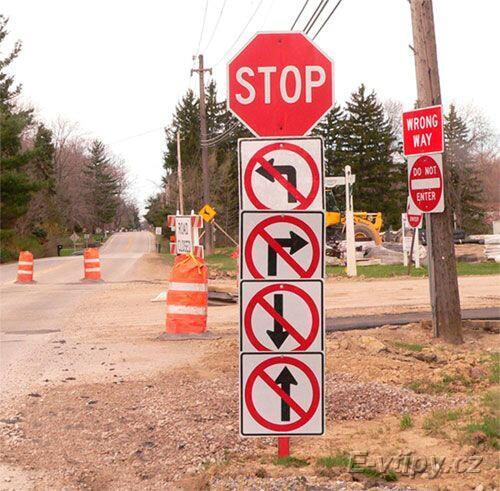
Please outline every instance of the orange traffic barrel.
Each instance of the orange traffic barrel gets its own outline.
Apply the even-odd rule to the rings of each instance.
[[[33,282],[33,269],[34,263],[33,254],[28,251],[21,251],[19,255],[17,277],[17,282],[24,283]]]
[[[201,334],[207,331],[208,281],[208,271],[204,260],[191,254],[180,254],[175,258],[170,277],[170,283],[167,296],[166,334]]]
[[[98,249],[94,248],[88,248],[84,250],[84,279],[93,280],[100,280],[101,278],[99,253]]]

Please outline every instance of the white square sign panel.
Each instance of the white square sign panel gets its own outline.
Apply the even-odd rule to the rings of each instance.
[[[321,137],[308,137],[310,138],[254,139],[239,139],[240,202],[242,210],[324,210],[323,161],[323,142]]]
[[[241,213],[240,222],[240,242],[242,246],[240,252],[240,274],[242,279],[319,279],[323,277],[324,269],[324,214],[320,212],[256,212],[250,211]]]
[[[179,216],[175,218],[175,226],[176,248],[178,254],[190,253],[193,252],[193,244],[194,240],[193,234],[192,217],[190,216],[181,217]]]
[[[408,186],[409,190],[410,210],[417,210],[423,213],[439,213],[444,211],[445,204],[444,199],[444,182],[442,158],[442,154],[433,154],[431,155],[425,155],[408,157]]]
[[[323,351],[324,318],[323,311],[323,280],[269,281],[250,280],[240,282],[240,350],[246,352],[260,352]]]
[[[276,354],[254,353],[242,353],[240,360],[240,428],[242,436],[291,435],[322,435],[324,431],[324,390],[323,375],[324,355],[320,353],[284,353]]]

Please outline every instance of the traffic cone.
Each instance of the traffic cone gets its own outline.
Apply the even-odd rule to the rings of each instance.
[[[166,331],[159,338],[170,340],[197,339],[212,339],[217,337],[207,331],[208,283],[208,271],[204,259],[197,257],[193,254],[181,254],[175,258],[170,277],[170,282],[167,297]]]
[[[101,280],[101,274],[99,252],[98,248],[88,248],[84,250],[84,280],[98,281]]]
[[[21,251],[19,255],[18,263],[17,282],[20,283],[33,283],[33,271],[34,261],[32,252],[27,251]]]

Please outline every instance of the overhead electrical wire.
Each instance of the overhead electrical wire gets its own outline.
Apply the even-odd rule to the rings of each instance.
[[[236,45],[244,33],[248,26],[252,21],[260,8],[264,0],[260,0],[257,5],[257,6],[248,20],[235,40],[225,52],[213,66],[214,67],[215,67],[220,64],[233,49]]]
[[[203,52],[206,53],[211,44],[212,40],[213,40],[223,14],[225,6],[226,6],[227,0],[224,0],[224,1],[220,10],[219,13],[217,20],[209,40],[205,46]]]
[[[292,30],[296,27],[295,26],[300,18],[305,9],[309,2],[309,0],[305,0],[305,2],[302,7],[302,8],[296,18],[290,29],[291,30]]]
[[[204,16],[203,14],[202,27],[200,33],[199,41],[198,43],[197,54],[199,54],[204,31],[206,22],[208,7],[208,0],[206,0],[205,3]]]
[[[328,22],[340,4],[341,4],[342,0],[338,0],[337,4],[335,6],[330,13],[313,37],[313,41],[317,37],[324,27]]]
[[[329,2],[329,0],[326,0],[312,21],[310,25],[306,31],[305,30],[306,34],[310,34],[309,33],[312,29],[316,23],[323,11]]]
[[[304,31],[302,32],[307,32],[308,29],[312,21],[315,17],[317,13],[324,3],[328,1],[329,0],[319,0],[319,2],[316,8],[312,14],[308,21],[302,30]]]

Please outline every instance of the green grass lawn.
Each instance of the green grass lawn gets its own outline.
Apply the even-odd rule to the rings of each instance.
[[[359,276],[363,276],[367,278],[384,278],[402,276],[406,276],[408,269],[402,265],[380,265],[358,266],[357,271]],[[237,265],[236,260],[229,256],[236,249],[233,247],[216,248],[216,253],[206,257],[206,261],[209,268],[214,268],[220,271],[236,271]],[[457,263],[457,267],[458,275],[483,275],[500,274],[500,264],[489,262],[483,263]],[[331,266],[327,265],[326,270],[327,276],[332,277],[348,277],[343,266]],[[422,277],[427,276],[427,268],[423,267],[418,269],[411,267],[411,277]],[[168,264],[173,264],[173,256],[165,252],[167,247],[163,246],[162,253],[167,259]]]

